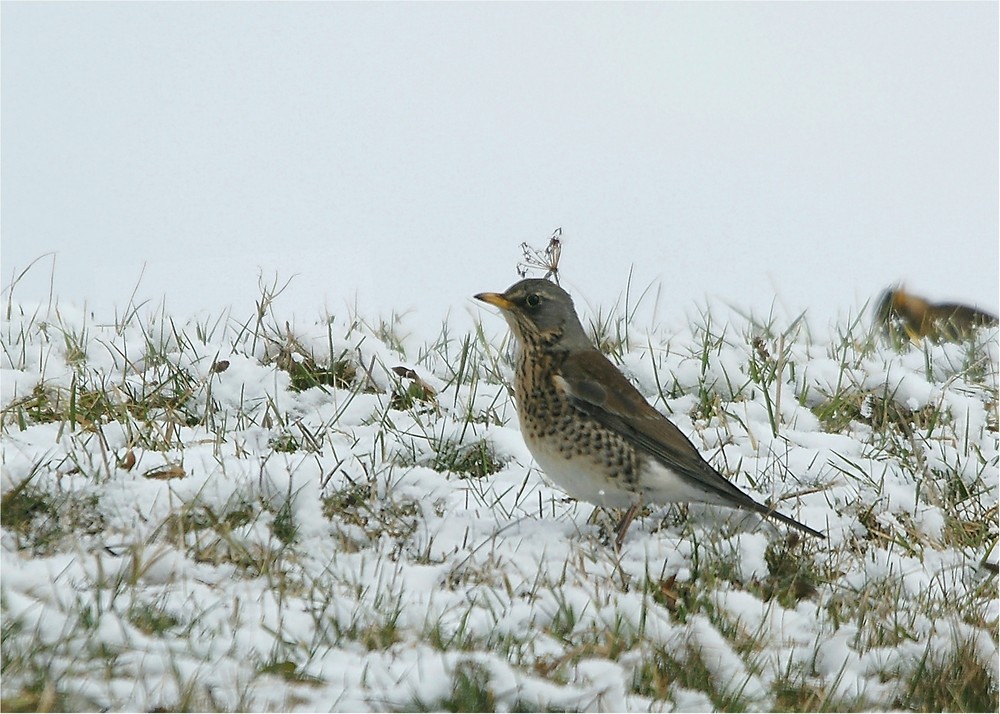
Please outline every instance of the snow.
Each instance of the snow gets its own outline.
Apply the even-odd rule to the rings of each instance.
[[[106,325],[71,307],[47,315],[25,306],[4,321],[2,494],[24,487],[56,499],[51,541],[4,526],[2,542],[2,604],[5,623],[19,623],[4,648],[44,659],[60,693],[118,711],[180,706],[187,696],[197,708],[372,711],[438,705],[452,695],[460,672],[487,684],[498,709],[550,707],[581,711],[712,710],[714,696],[736,696],[748,709],[774,706],[774,684],[788,676],[865,707],[891,707],[926,652],[941,663],[964,642],[991,674],[998,663],[996,589],[978,563],[997,563],[996,522],[989,523],[988,548],[961,546],[949,537],[949,521],[997,514],[996,335],[983,335],[987,376],[977,381],[965,373],[970,344],[886,347],[837,359],[838,342],[788,342],[785,369],[764,388],[750,379],[752,325],[731,322],[702,370],[699,328],[667,337],[654,331],[635,336],[622,357],[626,373],[738,485],[828,535],[828,541],[786,544],[786,529],[754,515],[705,506],[652,507],[636,522],[619,555],[600,540],[602,514],[589,504],[569,501],[540,474],[521,440],[501,348],[471,361],[462,380],[455,379],[459,350],[415,360],[422,343],[411,334],[404,357],[366,326],[344,319],[286,320],[264,340],[229,324],[195,340],[196,325]],[[96,423],[16,422],[17,404],[41,389],[55,401],[82,387],[107,392],[119,418]],[[364,388],[328,386],[297,391],[272,358],[292,344],[319,364],[349,358]],[[665,699],[654,699],[635,684],[638,671],[658,651],[702,662],[710,681],[673,682]],[[777,547],[821,575],[813,591],[791,603],[761,595]],[[500,469],[483,478],[435,465],[443,444],[470,448],[487,443]],[[914,413],[931,408],[945,417],[914,428],[909,443],[874,423],[883,398]],[[828,432],[813,409],[838,392],[837,384],[851,385],[859,411],[843,432]],[[185,388],[199,419],[172,424],[169,403],[148,423],[139,412],[143,399]],[[410,367],[438,394],[402,412],[391,405],[399,365]],[[857,606],[890,592],[891,617],[908,636],[879,638]],[[669,578],[705,599],[671,604],[657,595]],[[5,670],[5,689],[27,685],[31,671]],[[943,497],[957,478],[972,495],[954,503]],[[697,395],[705,387],[722,408],[704,413]],[[166,615],[164,628],[149,628],[136,613]],[[765,396],[777,405],[775,435]]]

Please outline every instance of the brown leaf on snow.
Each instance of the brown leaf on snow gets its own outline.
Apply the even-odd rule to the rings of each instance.
[[[136,457],[134,451],[130,449],[118,463],[119,468],[129,472],[136,464]]]
[[[186,473],[180,465],[169,464],[164,466],[153,469],[145,473],[144,477],[148,479],[165,480],[186,477]]]

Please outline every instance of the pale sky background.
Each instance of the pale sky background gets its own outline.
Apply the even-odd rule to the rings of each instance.
[[[998,3],[906,3],[379,4],[1,3],[2,281],[4,285],[39,255],[55,250],[54,289],[61,303],[85,304],[100,316],[126,304],[144,268],[136,300],[164,301],[173,315],[233,308],[249,315],[259,280],[296,276],[279,305],[306,319],[354,302],[373,315],[409,311],[430,339],[447,315],[462,325],[481,311],[469,296],[514,283],[522,240],[542,247],[556,226],[564,231],[563,282],[582,304],[609,306],[623,290],[631,265],[634,285],[661,284],[661,313],[692,314],[708,300],[766,313],[774,301],[789,314],[806,308],[817,323],[849,313],[896,280],[932,299],[956,299],[998,310]],[[16,286],[15,300],[45,300],[53,264],[46,258]]]

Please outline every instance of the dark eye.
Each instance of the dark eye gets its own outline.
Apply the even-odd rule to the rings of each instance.
[[[525,298],[525,302],[528,307],[534,308],[539,306],[541,302],[541,297],[537,294],[531,293]]]

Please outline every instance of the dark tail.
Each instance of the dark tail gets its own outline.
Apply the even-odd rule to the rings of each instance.
[[[823,539],[827,538],[824,534],[805,525],[779,512],[755,502],[756,507],[754,510],[767,517],[778,520],[799,530],[812,536]]]

